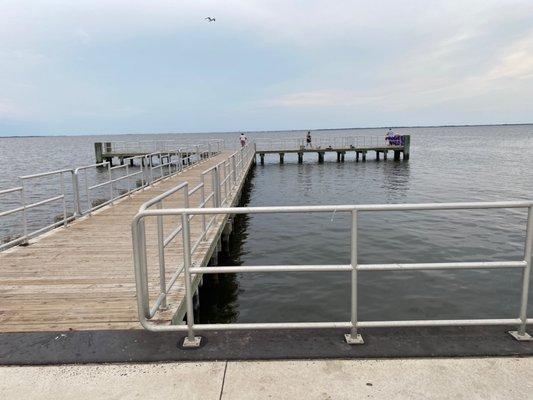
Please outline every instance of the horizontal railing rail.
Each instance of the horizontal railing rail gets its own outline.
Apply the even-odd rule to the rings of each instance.
[[[158,210],[162,210],[169,201],[177,202],[173,196],[182,196],[177,201],[182,203],[183,208],[188,208],[191,200],[195,194],[199,196],[199,202],[196,208],[203,209],[210,203],[213,207],[218,207],[229,202],[229,198],[240,182],[247,166],[252,160],[255,154],[254,147],[250,144],[238,150],[222,161],[202,172],[201,177],[201,182],[193,188],[189,188],[189,184],[184,182],[144,203],[138,211],[142,213],[154,207]],[[157,298],[148,311],[147,318],[152,318],[158,310],[167,310],[167,297],[177,280],[184,270],[184,264],[176,265],[167,283],[167,265],[165,249],[183,232],[183,223],[165,229],[163,217],[158,217],[156,222],[157,226],[157,254],[159,285]],[[201,232],[190,248],[191,254],[195,253],[201,243],[205,242],[208,233],[217,219],[214,215],[207,221],[206,215],[201,215]],[[146,252],[143,248],[141,257],[146,260]],[[188,218],[188,224],[196,216],[191,214]],[[145,240],[143,225],[143,240]],[[147,280],[142,284],[147,286]]]
[[[497,202],[441,203],[415,204],[385,204],[322,206],[248,207],[190,208],[143,210],[133,219],[132,226],[137,297],[140,322],[145,329],[153,331],[188,331],[183,346],[195,347],[199,345],[200,338],[195,336],[195,331],[235,329],[302,329],[325,328],[344,328],[350,330],[345,336],[346,342],[350,344],[364,343],[358,329],[374,327],[503,325],[517,325],[517,330],[510,332],[517,340],[526,340],[530,338],[526,331],[526,325],[533,323],[533,319],[527,319],[527,310],[533,241],[533,201],[502,201]],[[526,236],[524,247],[524,256],[522,260],[505,260],[493,262],[482,261],[476,262],[404,263],[380,264],[363,264],[358,261],[358,215],[362,212],[472,210],[479,209],[517,209],[527,209]],[[350,263],[345,265],[293,265],[263,266],[225,266],[209,267],[193,265],[192,260],[191,231],[190,218],[196,215],[203,216],[245,214],[308,213],[326,213],[349,213],[351,217],[350,242]],[[458,270],[469,269],[511,269],[510,268],[522,270],[521,297],[518,316],[511,318],[488,319],[412,320],[384,321],[361,321],[358,317],[358,271]],[[350,321],[316,322],[252,323],[220,324],[198,324],[194,322],[192,277],[198,274],[274,272],[331,272],[342,271],[351,273]],[[144,232],[144,222],[148,217],[161,219],[166,216],[181,216],[182,230],[183,269],[186,294],[187,325],[157,325],[149,322],[153,315],[149,303]]]
[[[103,150],[104,149],[106,153],[148,153],[171,152],[175,151],[179,148],[185,146],[189,147],[198,145],[203,146],[214,152],[220,152],[225,148],[224,140],[219,139],[193,140],[169,140],[151,140],[129,141],[120,141],[104,142]]]
[[[0,237],[0,251],[21,244],[27,244],[29,239],[60,226],[66,226],[69,222],[93,212],[152,184],[180,172],[189,167],[220,153],[223,148],[222,143],[217,144],[215,140],[192,146],[182,146],[170,151],[156,152],[124,158],[122,164],[114,166],[108,161],[84,166],[73,169],[66,169],[23,176],[19,177],[20,186],[0,191],[0,199],[5,199],[9,196],[16,196],[9,202],[15,205],[7,209],[0,209],[0,219],[10,217],[12,226],[21,225],[20,233],[11,233],[9,228],[0,232],[5,237]],[[61,216],[56,216],[55,221],[49,224],[43,223],[44,217],[33,221],[28,215],[28,211],[40,207],[59,203],[62,212]],[[33,191],[49,193],[55,184],[60,193],[32,202],[28,200],[30,188],[33,196]],[[58,182],[52,184],[44,180],[58,178]],[[30,225],[40,225],[37,229],[30,228]],[[137,163],[137,167],[130,166],[130,162]],[[70,175],[67,183],[65,175]],[[16,219],[21,222],[12,222]],[[17,219],[16,214],[21,215]]]
[[[307,143],[305,137],[301,138],[287,138],[283,139],[271,138],[259,138],[255,139],[258,152],[263,151],[295,150],[316,149],[314,150],[322,149],[327,150],[328,148],[335,149],[350,149],[348,148],[360,149],[381,147],[402,146],[401,140],[390,140],[385,136],[349,136],[347,137],[312,137],[311,143]]]

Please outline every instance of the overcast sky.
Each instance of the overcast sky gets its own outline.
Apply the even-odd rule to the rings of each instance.
[[[229,0],[211,1],[152,0],[148,1],[117,0],[11,1],[0,0],[0,135],[162,132],[195,132],[383,126],[533,122],[533,1],[471,0],[278,1]],[[216,22],[206,22],[205,16],[216,16]]]

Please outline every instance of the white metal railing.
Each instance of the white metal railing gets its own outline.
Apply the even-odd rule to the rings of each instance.
[[[533,240],[533,201],[508,201],[502,202],[404,204],[318,206],[251,207],[189,208],[142,210],[134,219],[132,223],[136,283],[139,317],[141,323],[145,329],[153,331],[188,331],[184,346],[195,347],[199,345],[200,338],[195,336],[195,331],[235,329],[283,329],[342,328],[349,329],[349,333],[345,335],[345,340],[351,344],[363,343],[363,339],[358,332],[358,328],[391,327],[494,325],[518,325],[517,330],[510,332],[517,340],[527,340],[526,325],[533,323],[533,319],[527,319],[527,307],[530,277]],[[508,209],[524,208],[528,210],[524,256],[521,261],[507,260],[492,262],[481,261],[477,262],[405,263],[381,264],[359,264],[358,259],[358,215],[362,212],[457,210],[488,209]],[[191,244],[191,217],[198,215],[202,216],[244,214],[288,213],[326,213],[349,213],[351,217],[351,251],[349,264],[339,265],[227,266],[205,267],[193,265],[192,258],[194,253]],[[360,321],[358,317],[358,284],[357,275],[359,271],[392,271],[466,269],[507,269],[514,268],[523,270],[520,307],[517,318],[487,319],[415,320],[393,321]],[[343,271],[351,273],[351,321],[330,322],[207,324],[196,324],[194,321],[192,277],[197,274],[278,272],[324,272]],[[144,234],[144,219],[153,217],[161,219],[166,216],[180,216],[182,223],[183,268],[186,294],[187,325],[156,325],[149,321],[153,315],[150,309]]]
[[[205,209],[209,203],[213,207],[219,207],[229,204],[230,198],[241,182],[243,177],[254,157],[255,153],[254,146],[250,144],[235,152],[216,165],[202,172],[201,182],[193,188],[189,189],[189,184],[184,182],[143,204],[140,209],[140,214],[154,207],[158,210],[163,210],[165,205],[169,202],[181,202],[183,208],[189,208],[190,202],[194,195],[199,196],[199,201],[195,209]],[[153,306],[149,307],[147,311],[147,317],[152,318],[158,310],[167,308],[167,297],[184,268],[184,264],[177,265],[167,283],[167,272],[165,250],[171,244],[175,244],[175,240],[181,232],[183,236],[183,222],[175,226],[164,226],[162,215],[157,220],[157,258],[159,269],[159,279],[158,294]],[[191,255],[195,254],[200,244],[206,240],[208,233],[216,221],[216,215],[212,215],[208,222],[206,215],[201,215],[200,231],[198,236],[190,248]],[[141,259],[146,260],[146,252],[144,248],[140,250]],[[144,222],[140,222],[142,226],[142,241],[145,241]],[[196,215],[192,214],[186,219],[188,224]],[[146,279],[142,283],[143,287],[148,284]],[[182,198],[176,199],[177,195]]]
[[[258,138],[254,140],[257,146],[257,151],[299,150],[300,149],[326,149],[330,148],[335,149],[342,149],[355,148],[359,149],[381,147],[388,147],[389,143],[384,136],[352,136],[348,137],[313,137],[310,146],[306,142],[306,138],[286,138],[282,139],[272,138]]]
[[[65,226],[71,221],[82,216],[86,215],[119,199],[125,197],[158,181],[180,172],[189,166],[197,164],[203,160],[220,153],[221,147],[215,146],[211,143],[205,143],[200,145],[181,147],[171,151],[151,153],[123,159],[123,164],[112,167],[110,162],[106,162],[79,167],[75,169],[67,169],[24,176],[20,177],[20,186],[0,191],[0,198],[4,199],[8,196],[17,196],[12,202],[18,204],[13,208],[0,211],[0,218],[13,216],[18,214],[22,233],[18,235],[11,235],[8,230],[2,244],[0,241],[0,251],[19,244],[26,244],[29,239],[61,225]],[[56,203],[62,206],[62,216],[51,224],[45,224],[35,229],[29,227],[33,225],[38,225],[38,221],[28,218],[28,210]],[[57,178],[56,184],[59,189],[59,193],[41,200],[32,202],[28,201],[29,188],[47,193],[54,187],[50,182],[34,181],[40,178]],[[129,166],[130,161],[136,162],[138,167]],[[70,175],[67,183],[65,175]]]
[[[104,150],[108,153],[155,153],[173,151],[184,146],[190,147],[199,145],[208,148],[213,152],[220,152],[224,147],[224,141],[218,139],[200,140],[151,140],[129,141],[119,141],[105,142]]]

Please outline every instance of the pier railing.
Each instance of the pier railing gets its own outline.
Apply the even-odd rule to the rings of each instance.
[[[385,136],[352,136],[348,137],[313,137],[310,145],[307,144],[305,138],[296,138],[274,139],[258,138],[254,140],[257,146],[257,151],[272,151],[310,149],[325,149],[329,148],[338,149],[359,148],[363,149],[366,148],[385,147],[389,146],[389,142],[385,138]]]
[[[201,182],[193,188],[189,188],[189,184],[185,182],[155,197],[141,206],[140,213],[150,209],[163,210],[166,204],[180,202],[184,208],[188,208],[193,196],[199,196],[197,209],[205,209],[209,203],[212,207],[220,207],[228,204],[230,195],[242,181],[241,177],[245,174],[248,165],[252,160],[255,154],[254,146],[250,144],[241,148],[216,165],[202,172]],[[168,223],[164,224],[163,216],[158,216],[156,220],[157,240],[157,258],[159,283],[157,296],[153,305],[146,304],[146,318],[152,318],[158,310],[165,310],[167,306],[167,298],[179,276],[184,272],[185,264],[176,265],[167,281],[167,259],[165,251],[169,245],[175,245],[179,235],[188,235],[190,244],[190,234],[189,225],[195,217],[200,217],[199,233],[189,249],[189,255],[193,256],[202,242],[206,240],[208,233],[215,223],[217,216],[212,214],[207,222],[207,215],[199,215],[191,214],[186,217],[187,223],[183,225],[183,219],[179,220],[177,224]],[[143,274],[140,278],[144,293],[149,297],[148,280],[147,275]],[[147,263],[146,246],[142,246],[139,250],[139,256],[146,268]],[[141,242],[146,243],[144,221],[140,221],[142,228],[139,234],[142,235]]]
[[[526,331],[526,325],[533,323],[533,319],[527,319],[527,310],[533,241],[533,201],[508,201],[500,202],[403,204],[318,206],[253,207],[187,208],[143,210],[134,218],[132,224],[136,283],[139,317],[141,324],[149,331],[186,331],[187,335],[183,346],[194,347],[199,345],[201,338],[195,336],[195,331],[238,329],[293,329],[344,328],[349,332],[344,336],[348,344],[361,344],[363,340],[358,329],[363,328],[382,328],[436,326],[517,325],[517,330],[508,332],[518,340],[531,340]],[[524,258],[518,261],[514,260],[465,262],[366,264],[361,264],[358,260],[358,215],[363,212],[392,212],[491,209],[527,209],[526,237],[524,247]],[[342,265],[306,265],[224,266],[204,267],[192,264],[194,247],[191,243],[191,226],[190,221],[193,216],[208,216],[242,214],[315,213],[349,213],[351,217],[350,241],[351,245],[350,263]],[[465,269],[508,269],[510,268],[522,270],[521,295],[520,307],[516,317],[495,319],[405,320],[379,321],[361,321],[358,316],[358,271],[458,270]],[[247,273],[269,272],[273,273],[294,272],[333,272],[336,271],[351,272],[351,321],[313,322],[252,323],[218,324],[198,324],[194,322],[193,295],[191,280],[196,274]],[[170,216],[181,217],[182,246],[184,263],[183,268],[186,292],[187,325],[155,325],[149,321],[153,314],[150,310],[145,251],[144,222],[148,217],[161,219]]]
[[[66,225],[75,219],[88,214],[146,187],[160,180],[181,172],[186,168],[219,153],[218,148],[205,144],[177,148],[169,152],[159,152],[127,158],[122,165],[112,166],[109,161],[80,167],[23,176],[19,177],[20,186],[0,191],[0,196],[7,209],[0,209],[0,219],[18,215],[19,233],[12,233],[10,229],[0,230],[0,251],[16,245],[28,243],[28,240],[54,228]],[[46,217],[34,219],[28,215],[31,210],[42,209],[46,206],[62,213],[56,216],[53,223],[43,223]],[[43,197],[36,201],[29,201],[29,197]],[[138,166],[131,166],[129,162],[137,162]],[[50,196],[51,191],[55,194]]]
[[[151,140],[129,141],[120,141],[104,142],[104,149],[106,153],[147,153],[172,152],[179,148],[184,146],[189,147],[200,145],[204,147],[208,147],[211,152],[221,152],[224,148],[224,141],[219,139],[212,139],[200,141],[196,140],[168,140]]]

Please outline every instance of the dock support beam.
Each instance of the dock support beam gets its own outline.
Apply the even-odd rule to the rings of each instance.
[[[341,152],[337,152],[337,162],[340,162],[341,160]]]
[[[384,160],[387,160],[388,154],[388,150],[386,150],[383,152]]]
[[[99,164],[103,162],[103,145],[100,141],[99,143],[94,143],[95,151],[95,155],[96,163]]]
[[[302,164],[303,162],[303,154],[304,153],[300,152],[298,154],[298,164]]]
[[[279,153],[280,160],[280,164],[284,164],[284,153]]]
[[[366,153],[368,152],[364,151],[362,153],[362,161],[365,162],[366,162]]]
[[[398,150],[394,150],[394,159],[395,161],[399,161],[400,159],[400,153],[402,153]]]
[[[260,153],[259,155],[260,157],[260,161],[261,165],[264,165],[264,161],[265,155],[264,153]]]
[[[403,138],[404,142],[403,157],[404,160],[409,160],[410,148],[410,135],[404,135]]]
[[[377,149],[376,152],[376,161],[380,161],[380,153]]]
[[[319,151],[318,154],[318,163],[324,163],[324,152]]]
[[[341,152],[341,162],[345,162],[345,154],[346,154],[345,152]]]

